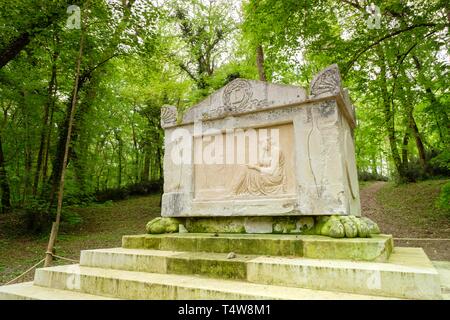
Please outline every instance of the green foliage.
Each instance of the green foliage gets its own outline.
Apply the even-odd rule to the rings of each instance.
[[[448,210],[449,216],[450,214],[450,181],[442,186],[440,194],[437,200],[436,204],[439,208],[446,209]]]
[[[388,178],[377,173],[376,172],[374,173],[366,171],[359,171],[358,174],[358,180],[361,181],[388,181]]]
[[[436,174],[426,155],[433,151],[439,153],[450,149],[449,114],[448,74],[450,63],[448,51],[448,6],[442,1],[412,2],[396,1],[374,1],[380,7],[381,17],[379,28],[369,28],[367,22],[368,14],[364,5],[359,1],[303,1],[249,0],[244,2],[244,15],[243,32],[253,53],[256,45],[262,45],[265,52],[265,68],[268,77],[271,81],[307,84],[313,75],[326,66],[333,63],[338,64],[355,105],[359,128],[355,130],[357,160],[360,171],[377,173],[404,181],[411,181]],[[416,162],[422,167],[416,169]]]
[[[81,224],[83,221],[82,217],[78,214],[76,212],[69,210],[71,209],[67,209],[62,211],[62,222],[65,223],[66,223],[71,226],[75,226]]]
[[[150,181],[133,184],[119,188],[115,188],[104,190],[98,192],[94,195],[95,201],[102,202],[121,200],[127,199],[131,196],[148,195],[148,194],[159,193],[162,189],[162,180],[156,181]]]
[[[51,228],[53,218],[53,214],[49,214],[47,202],[39,199],[29,199],[24,208],[23,209],[23,215],[22,213],[24,224],[24,229],[27,233],[36,234],[41,234],[49,232]]]
[[[37,227],[52,214],[50,209],[55,205],[71,103],[75,86],[74,76],[81,34],[84,40],[74,126],[70,144],[63,202],[65,206],[85,206],[99,196],[103,200],[125,198],[130,194],[142,194],[146,190],[160,190],[149,185],[162,179],[163,137],[159,116],[162,104],[174,105],[182,112],[237,77],[258,79],[257,48],[263,48],[264,71],[269,81],[308,86],[314,74],[333,62],[338,64],[355,106],[358,125],[354,132],[358,170],[362,180],[390,178],[405,182],[450,175],[449,91],[448,10],[444,1],[374,1],[381,9],[380,29],[370,29],[366,22],[368,15],[361,1],[297,0],[244,0],[241,7],[230,1],[202,1],[198,0],[153,2],[149,1],[21,1],[3,1],[0,5],[0,28],[8,30],[0,35],[0,79],[0,184],[1,202],[37,215]],[[70,3],[81,7],[82,30],[66,28],[67,7]]]
[[[430,163],[433,165],[446,170],[450,171],[450,151],[448,148],[447,150],[443,150],[440,154],[431,159]]]

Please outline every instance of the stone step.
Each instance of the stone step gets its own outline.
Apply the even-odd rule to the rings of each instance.
[[[182,275],[164,274],[95,268],[76,265],[68,265],[37,269],[34,284],[50,288],[75,291],[101,296],[128,299],[162,299],[167,300],[200,299],[213,300],[244,299],[248,300],[263,299],[324,300],[331,299],[335,300],[374,299],[388,299],[390,298],[306,289],[249,283],[244,281],[222,280],[189,275]]]
[[[141,249],[112,248],[114,249],[87,250],[82,251],[80,262],[82,266],[143,272],[170,274],[200,275],[213,278],[243,280],[254,283],[275,285],[362,294],[385,296],[414,299],[441,299],[441,293],[439,275],[422,249],[418,248],[396,248],[390,258],[389,263],[364,262],[286,257],[275,257],[237,254],[233,259],[228,259],[227,254],[198,252],[183,252]]]
[[[192,252],[162,251],[163,250],[141,249],[111,248],[113,249],[85,250],[81,251],[80,264],[82,266],[132,271],[167,274],[182,274],[191,275],[195,274],[213,278],[243,280],[247,280],[247,262],[258,257],[254,255],[237,255],[232,259],[227,259],[228,254],[222,253]]]
[[[261,234],[222,234],[200,233],[174,233],[157,235],[151,234],[124,236],[122,240],[122,247],[132,249],[151,249],[171,251],[206,252],[227,253],[231,252],[242,254],[278,256],[293,256],[320,259],[339,259],[363,261],[387,261],[393,248],[392,235],[377,235],[370,238],[347,238],[337,239],[323,236],[305,235]]]
[[[448,300],[450,300],[450,261],[432,261],[432,262],[440,276],[440,277],[442,292],[443,299]]]
[[[0,286],[0,300],[91,300],[114,299],[112,298],[104,297],[73,291],[61,290],[52,288],[44,287],[33,285],[33,282],[26,282],[5,286]]]

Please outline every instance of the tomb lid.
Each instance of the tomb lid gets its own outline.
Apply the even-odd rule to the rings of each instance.
[[[193,106],[186,111],[181,119],[177,123],[177,109],[173,106],[163,106],[161,112],[161,123],[162,127],[170,127],[178,124],[186,124],[242,114],[261,111],[268,109],[290,105],[300,104],[333,98],[335,98],[340,106],[342,111],[352,127],[355,127],[355,122],[354,109],[350,100],[347,90],[342,88],[342,82],[338,67],[335,63],[320,72],[314,77],[310,85],[310,94],[308,95],[307,90],[299,86],[282,84],[271,83],[263,81],[239,78],[235,79],[220,89],[216,91],[199,103]]]

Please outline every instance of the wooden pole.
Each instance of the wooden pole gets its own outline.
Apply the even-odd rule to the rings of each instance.
[[[71,136],[75,113],[76,109],[79,79],[80,77],[80,69],[83,52],[84,36],[83,27],[81,30],[80,45],[76,68],[75,82],[74,86],[69,120],[67,131],[67,135],[64,154],[59,187],[58,194],[58,198],[56,216],[56,221],[52,224],[52,228],[47,249],[44,267],[50,266],[53,260],[53,250],[56,240],[59,228],[61,216],[64,189],[65,173],[67,164],[70,141],[71,141]]]

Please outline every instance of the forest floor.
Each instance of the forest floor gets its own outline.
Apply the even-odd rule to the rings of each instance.
[[[432,260],[445,260],[450,261],[450,214],[444,210],[435,208],[434,204],[441,188],[448,180],[429,180],[416,183],[401,185],[396,185],[392,183],[382,182],[367,183],[362,186],[360,193],[362,209],[362,214],[377,222],[383,234],[393,234],[395,246],[422,247]]]
[[[60,256],[78,260],[81,250],[88,249],[115,247],[121,247],[121,239],[123,235],[145,233],[145,226],[148,221],[160,215],[159,201],[160,195],[150,195],[152,196],[136,197],[108,204],[96,205],[84,208],[75,208],[71,209],[81,217],[81,223],[74,226],[62,225],[56,246],[56,254]],[[37,236],[14,235],[14,228],[20,228],[16,217],[12,215],[0,215],[0,285],[5,283],[17,276],[44,258],[48,239],[48,234]],[[71,263],[66,261],[56,260],[54,265]],[[32,280],[34,274],[30,274],[26,279]]]
[[[402,246],[423,247],[429,257],[433,260],[450,260],[450,215],[434,208],[434,202],[439,192],[440,187],[448,180],[432,180],[412,184],[397,186],[391,183],[381,182],[361,183],[361,199],[363,215],[369,217],[378,223],[383,233],[393,234],[395,245]],[[159,195],[144,196],[102,205],[95,205],[84,208],[71,208],[82,218],[81,223],[75,226],[62,225],[56,248],[56,254],[65,257],[78,260],[81,250],[86,249],[114,247],[120,247],[122,235],[144,233],[146,222],[159,215]],[[26,236],[15,231],[20,225],[19,218],[16,214],[0,215],[0,285],[17,276],[44,257],[46,249],[48,234],[40,236]],[[67,261],[57,260],[54,264],[67,264]],[[34,275],[30,273],[25,279],[30,281]]]

